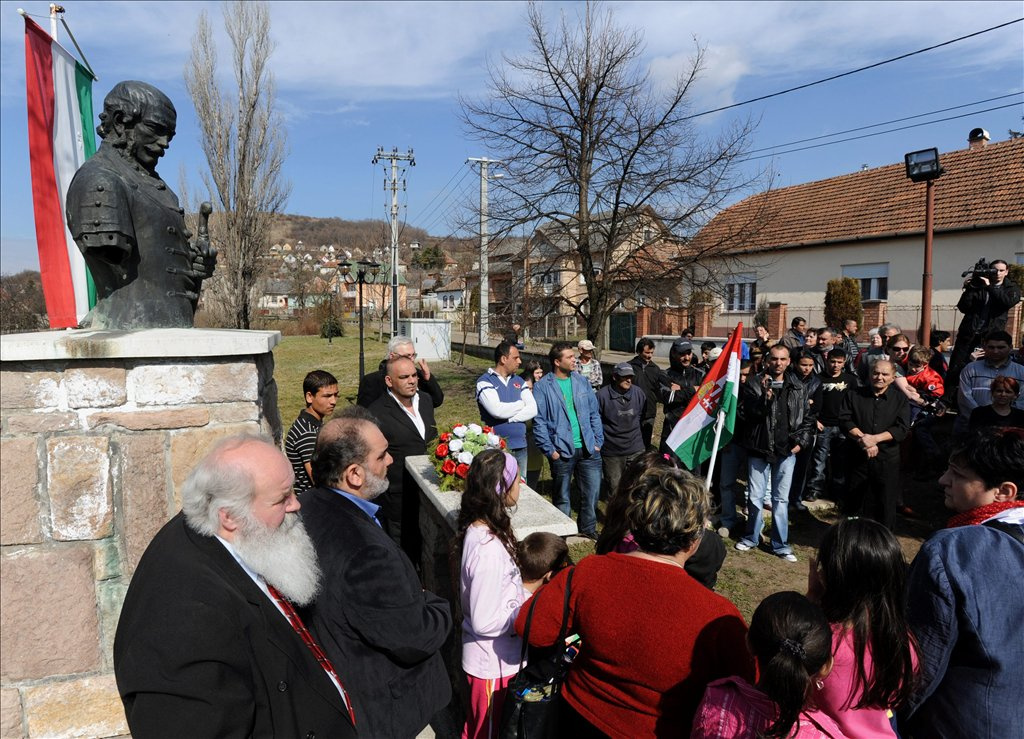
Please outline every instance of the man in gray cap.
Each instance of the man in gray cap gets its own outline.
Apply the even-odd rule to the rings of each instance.
[[[664,422],[662,432],[662,443],[660,449],[663,453],[672,453],[665,443],[665,441],[682,415],[686,407],[703,381],[705,372],[693,363],[693,347],[691,342],[684,339],[677,339],[671,347],[669,358],[670,365],[666,373],[672,384],[671,389],[663,391],[661,399],[664,404]]]
[[[641,431],[641,423],[647,403],[646,394],[632,384],[636,373],[632,364],[623,361],[614,367],[611,383],[599,389],[596,394],[606,442],[601,450],[603,473],[609,495],[614,495],[618,487],[622,472],[628,462],[646,450]]]

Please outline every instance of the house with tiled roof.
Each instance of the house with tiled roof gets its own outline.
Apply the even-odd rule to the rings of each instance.
[[[824,294],[828,280],[846,276],[859,280],[867,324],[883,317],[898,324],[913,337],[920,322],[925,223],[925,184],[909,181],[903,162],[754,195],[720,213],[694,237],[695,246],[734,242],[728,256],[743,267],[730,269],[721,278],[722,304],[713,325],[723,333],[740,321],[750,327],[759,302],[784,306],[789,318],[804,316],[812,327],[823,324]],[[988,144],[988,135],[978,129],[966,149],[939,154],[944,173],[935,181],[932,317],[934,327],[953,331],[960,321],[955,306],[962,291],[963,273],[982,257],[1024,264],[1024,138]],[[749,228],[755,213],[763,221],[758,228]],[[788,326],[785,316],[777,322]]]

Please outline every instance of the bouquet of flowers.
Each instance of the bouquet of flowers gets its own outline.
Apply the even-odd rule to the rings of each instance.
[[[486,449],[506,449],[506,441],[494,432],[491,427],[471,424],[457,424],[439,435],[438,442],[433,451],[432,459],[440,482],[439,488],[443,491],[464,491],[469,468],[475,456]]]

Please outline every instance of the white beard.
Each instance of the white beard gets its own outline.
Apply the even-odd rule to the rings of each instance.
[[[232,542],[233,548],[246,565],[262,577],[292,603],[302,606],[312,603],[319,590],[320,572],[316,551],[297,513],[288,513],[278,529],[272,529],[253,517],[245,520]]]

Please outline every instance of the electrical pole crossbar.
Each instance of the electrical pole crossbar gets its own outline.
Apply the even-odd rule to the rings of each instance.
[[[408,161],[411,166],[416,166],[412,148],[405,154],[399,154],[397,147],[393,148],[391,152],[385,152],[383,147],[379,147],[371,163],[376,164],[383,160],[390,160],[390,177],[384,188],[391,190],[391,269],[391,282],[392,286],[391,307],[391,327],[392,337],[397,336],[399,331],[399,293],[398,270],[398,190],[399,186],[398,167],[398,161]],[[403,190],[405,186],[403,178],[402,184]]]

